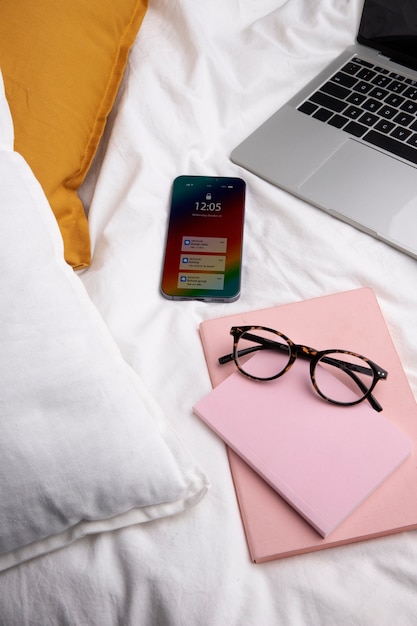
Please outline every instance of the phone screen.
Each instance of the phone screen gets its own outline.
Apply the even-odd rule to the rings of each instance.
[[[197,299],[215,301],[232,301],[238,299],[240,292],[241,268],[245,195],[246,184],[241,178],[219,177],[181,176],[174,180],[161,288],[163,295],[170,299]]]

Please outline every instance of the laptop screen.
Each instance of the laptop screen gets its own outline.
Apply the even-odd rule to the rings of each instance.
[[[365,0],[358,36],[358,42],[377,49],[393,60],[417,69],[417,0]]]

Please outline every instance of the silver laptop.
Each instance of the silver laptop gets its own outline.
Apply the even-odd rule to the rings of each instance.
[[[365,0],[356,44],[349,48],[232,152],[232,160],[255,174],[412,256],[417,259],[417,0]]]

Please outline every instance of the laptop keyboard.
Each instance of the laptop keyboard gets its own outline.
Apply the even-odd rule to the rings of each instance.
[[[338,71],[303,103],[299,106],[298,110],[319,120],[340,129],[373,145],[411,162],[417,165],[417,82],[399,74],[394,73],[359,58],[355,57]]]

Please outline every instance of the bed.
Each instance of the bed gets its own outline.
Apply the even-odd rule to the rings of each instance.
[[[50,32],[48,46],[24,49],[24,43],[9,39],[8,45],[21,46],[6,63],[2,46],[0,58],[5,87],[0,100],[1,247],[0,256],[1,331],[0,580],[0,621],[1,625],[176,626],[374,625],[415,624],[417,609],[417,530],[255,565],[250,559],[225,446],[193,413],[193,405],[212,389],[199,334],[199,323],[212,318],[289,303],[368,286],[376,295],[413,393],[417,394],[417,261],[290,195],[231,163],[230,151],[355,38],[362,0],[213,0],[204,3],[193,0],[124,2],[118,6],[123,43],[117,49],[119,65],[109,64],[114,88],[110,98],[106,76],[94,125],[94,141],[85,142],[78,170],[64,181],[64,191],[48,177],[55,158],[52,147],[55,136],[69,159],[75,129],[84,127],[79,112],[68,118],[83,94],[71,71],[55,82],[76,96],[76,104],[62,104],[69,127],[60,134],[55,116],[52,135],[45,144],[45,121],[34,146],[26,132],[29,112],[36,122],[47,107],[49,118],[59,114],[57,106],[31,100],[35,87],[26,90],[19,109],[15,75],[34,55],[55,57],[53,72],[60,72],[74,38],[84,46],[76,70],[89,69],[86,86],[99,79],[98,68],[107,40],[99,38],[86,50],[92,19],[98,29],[112,14],[112,3],[100,3],[99,19],[90,4],[88,15],[67,18],[58,61]],[[180,174],[243,177],[247,187],[241,298],[232,303],[176,302],[162,298],[159,288],[172,180]],[[31,17],[22,16],[26,27],[39,15],[63,9],[59,3],[38,2]],[[0,10],[16,26],[18,6],[1,1]],[[73,221],[57,207],[63,199],[76,207]]]

